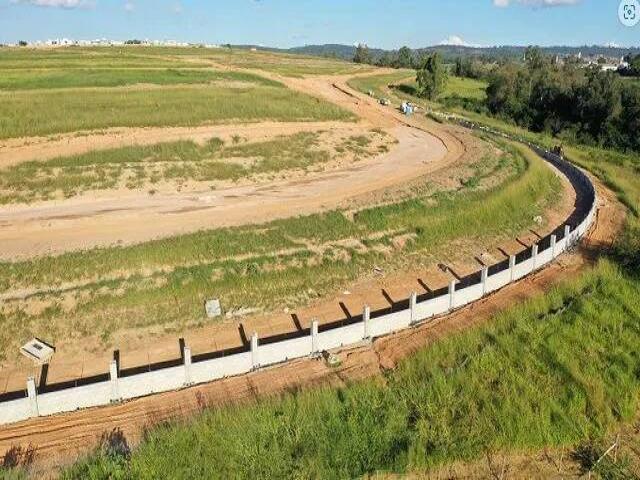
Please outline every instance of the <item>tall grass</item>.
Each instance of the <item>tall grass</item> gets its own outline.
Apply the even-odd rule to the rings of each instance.
[[[403,362],[384,382],[374,380],[334,390],[324,389],[286,395],[250,406],[206,410],[192,421],[159,427],[149,432],[137,450],[124,463],[124,478],[148,479],[179,478],[353,478],[382,471],[425,471],[451,461],[473,460],[489,452],[500,451],[531,452],[547,446],[572,446],[605,433],[612,425],[632,418],[638,405],[640,357],[640,285],[637,278],[604,261],[594,270],[548,293],[498,315],[489,325],[443,339]],[[108,466],[111,461],[122,472],[122,456],[112,460],[99,453],[64,472],[63,479],[84,478],[95,465]],[[109,478],[107,473],[94,478]]]
[[[334,105],[285,88],[269,86],[256,86],[244,88],[227,88],[218,85],[210,87],[200,86],[177,86],[146,90],[105,89],[76,91],[68,90],[12,92],[0,94],[0,138],[5,138],[40,135],[115,127],[158,126],[194,126],[203,124],[260,120],[289,121],[352,120],[353,115]]]

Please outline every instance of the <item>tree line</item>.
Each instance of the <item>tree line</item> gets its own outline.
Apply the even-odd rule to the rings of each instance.
[[[495,69],[489,76],[486,105],[492,114],[511,119],[521,126],[537,132],[548,132],[563,139],[623,150],[640,151],[640,86],[634,82],[623,80],[617,72],[604,72],[597,66],[581,67],[571,62],[558,65],[534,47],[527,51],[525,63],[508,63]]]

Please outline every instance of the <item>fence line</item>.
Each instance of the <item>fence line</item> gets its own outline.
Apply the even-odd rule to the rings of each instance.
[[[504,261],[487,267],[457,282],[453,280],[447,288],[421,295],[414,294],[400,303],[404,308],[390,313],[383,311],[373,312],[366,304],[361,315],[344,322],[320,326],[316,320],[309,329],[283,336],[260,340],[254,332],[247,347],[193,357],[189,348],[185,347],[182,361],[156,370],[139,373],[119,372],[117,362],[113,361],[109,366],[109,374],[86,380],[84,384],[55,390],[47,389],[39,393],[33,376],[27,379],[26,391],[10,394],[11,399],[0,403],[0,425],[22,421],[34,417],[51,415],[110,404],[158,393],[176,390],[250,372],[257,369],[317,354],[324,351],[350,346],[424,323],[469,304],[544,267],[573,246],[587,233],[596,215],[597,198],[595,188],[587,175],[579,168],[562,158],[525,141],[539,155],[558,168],[572,183],[579,197],[585,195],[568,221],[539,242]],[[457,122],[469,128],[479,129],[510,138],[505,134],[456,118]]]

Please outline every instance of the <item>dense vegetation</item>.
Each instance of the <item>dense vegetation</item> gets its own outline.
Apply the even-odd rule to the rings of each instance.
[[[616,72],[601,72],[599,67],[581,68],[569,61],[562,65],[556,65],[535,49],[529,49],[526,64],[509,63],[496,70],[491,77],[487,91],[487,106],[492,113],[513,120],[519,125],[537,132],[544,131],[568,140],[623,150],[640,151],[640,88],[632,83],[624,82]]]
[[[444,92],[448,79],[448,73],[440,58],[439,54],[435,53],[425,58],[418,70],[416,79],[417,87],[417,94],[421,97],[431,100],[437,99],[439,95]]]

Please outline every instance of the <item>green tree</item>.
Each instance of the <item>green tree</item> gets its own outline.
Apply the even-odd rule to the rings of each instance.
[[[436,52],[428,56],[424,59],[420,68],[417,73],[418,95],[429,100],[435,100],[445,89],[448,78],[448,73],[442,62],[440,55]]]
[[[526,49],[525,54],[525,62],[530,71],[536,71],[540,70],[544,67],[547,62],[545,57],[540,48],[531,46]]]
[[[398,52],[397,60],[396,64],[397,68],[413,68],[413,53],[411,49],[407,46],[403,46]]]
[[[366,44],[359,44],[356,49],[356,51],[353,60],[354,63],[365,64],[371,63],[371,56],[368,48]]]

